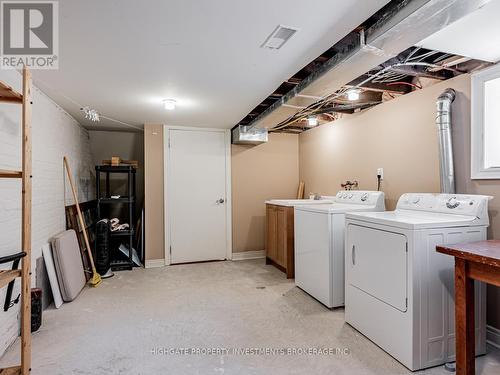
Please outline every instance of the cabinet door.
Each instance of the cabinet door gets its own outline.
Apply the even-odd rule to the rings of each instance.
[[[281,266],[286,268],[286,263],[287,241],[287,214],[286,207],[277,207],[277,244],[276,257],[275,262]]]
[[[267,225],[266,242],[266,256],[270,259],[274,261],[276,260],[277,244],[277,211],[275,206],[271,205],[266,205],[266,221]]]
[[[285,233],[286,243],[284,257],[284,263],[286,270],[287,278],[295,278],[294,253],[294,207],[286,207],[286,224],[285,228],[286,234]]]

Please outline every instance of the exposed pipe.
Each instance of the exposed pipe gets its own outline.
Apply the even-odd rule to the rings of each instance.
[[[439,147],[440,167],[440,175],[441,193],[455,194],[455,177],[453,157],[453,149],[451,131],[452,124],[451,117],[451,106],[456,96],[456,91],[448,87],[438,98],[436,104],[437,108],[436,123],[438,130]]]
[[[319,101],[312,104],[284,120],[271,129],[274,131],[283,129],[293,123],[297,122],[310,115],[313,109],[337,98],[345,95],[345,90],[340,90],[324,97]],[[411,66],[428,67],[434,68],[438,67],[443,68],[439,65],[428,63],[415,61],[417,62],[410,62],[396,63],[385,67],[356,85],[349,88],[349,90],[358,89],[362,89],[364,85],[372,81],[378,77],[390,71],[395,68]],[[248,125],[249,128],[252,128],[252,125]],[[447,68],[445,68],[451,70],[453,69]]]
[[[361,44],[361,40],[350,43],[273,104],[247,124],[248,128],[259,127],[271,128],[276,125],[275,118],[269,115],[279,108],[286,102],[299,95],[322,96],[336,88],[340,88],[369,70],[385,62],[388,58],[396,56],[401,52],[423,40],[448,25],[480,8],[492,0],[401,0],[390,2],[378,21],[364,32],[364,38],[365,44]]]

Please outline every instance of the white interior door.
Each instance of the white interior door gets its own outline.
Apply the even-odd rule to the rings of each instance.
[[[166,167],[167,173],[167,222],[169,234],[170,256],[170,264],[225,259],[227,252],[227,239],[228,221],[226,209],[227,200],[226,187],[227,182],[226,137],[225,131],[168,129],[168,155]]]

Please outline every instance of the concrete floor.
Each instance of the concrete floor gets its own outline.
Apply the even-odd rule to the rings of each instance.
[[[162,374],[339,374],[406,374],[411,373],[380,349],[345,323],[343,309],[330,311],[296,287],[273,267],[264,265],[263,259],[250,261],[205,263],[119,273],[95,289],[85,289],[76,301],[63,305],[59,310],[51,309],[44,312],[43,326],[33,337],[33,375],[39,375]],[[348,354],[324,355],[246,355],[159,354],[151,351],[163,348],[218,348],[348,348]],[[500,352],[490,348],[488,355],[477,360],[478,374],[500,374]],[[18,341],[0,361],[0,367],[18,363]],[[451,374],[441,366],[422,372],[426,374]]]

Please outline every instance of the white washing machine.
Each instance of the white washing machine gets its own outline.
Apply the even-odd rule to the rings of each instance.
[[[384,193],[368,191],[341,191],[334,197],[327,197],[333,200],[333,204],[323,205],[314,205],[296,206],[294,215],[295,219],[295,284],[329,308],[344,306],[344,243],[345,213],[351,211],[381,211],[385,210]]]
[[[472,195],[427,194],[403,194],[399,200],[395,211],[375,213],[354,213],[346,215],[346,290],[345,317],[347,322],[412,371],[443,364],[455,360],[454,277],[454,258],[435,251],[437,245],[485,240],[488,224],[488,200],[492,197]],[[475,283],[476,353],[483,354],[486,349],[486,289],[484,284]]]

